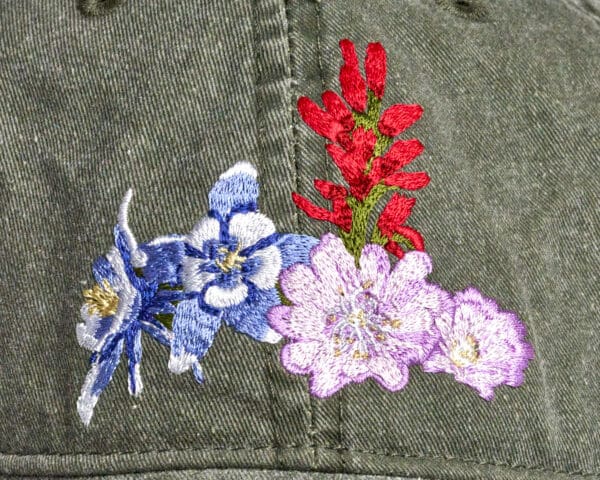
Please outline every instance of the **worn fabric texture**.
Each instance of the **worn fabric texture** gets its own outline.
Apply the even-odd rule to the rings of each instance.
[[[73,1],[26,0],[0,3],[0,218],[3,229],[0,262],[0,476],[12,477],[223,478],[353,478],[351,474],[453,479],[600,479],[600,346],[598,277],[600,224],[598,161],[600,157],[600,4],[594,0],[461,1],[257,0],[126,2],[101,17],[84,16]],[[109,249],[119,201],[130,186],[137,191],[129,221],[140,242],[169,232],[186,233],[207,210],[207,191],[221,172],[242,159],[259,168],[262,209],[281,230],[321,235],[326,227],[299,214],[290,200],[291,190],[313,198],[312,179],[338,178],[321,142],[297,117],[294,103],[300,93],[316,98],[326,88],[336,88],[340,59],[337,42],[351,37],[362,53],[368,41],[381,41],[388,52],[389,75],[385,102],[421,103],[426,113],[407,134],[423,141],[427,149],[414,165],[429,172],[432,184],[418,193],[411,224],[422,232],[435,265],[432,280],[453,291],[473,284],[524,319],[536,352],[522,388],[501,388],[489,404],[445,375],[425,375],[414,367],[407,389],[392,395],[371,382],[351,386],[326,401],[309,397],[305,378],[288,375],[278,363],[279,345],[258,344],[223,327],[204,362],[209,377],[206,386],[198,386],[191,375],[172,376],[167,369],[168,352],[156,344],[144,342],[144,393],[138,400],[128,396],[124,364],[101,397],[89,429],[82,427],[74,407],[87,367],[87,352],[78,346],[75,335],[83,288],[90,288],[92,259]],[[349,476],[322,476],[324,472],[345,473]]]

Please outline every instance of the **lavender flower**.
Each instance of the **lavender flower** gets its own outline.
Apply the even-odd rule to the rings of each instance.
[[[456,293],[454,299],[455,307],[449,310],[436,320],[441,336],[440,342],[423,365],[424,370],[431,373],[446,372],[454,375],[456,380],[472,387],[486,400],[491,400],[494,395],[494,388],[504,384],[514,387],[521,385],[524,379],[523,371],[533,357],[533,347],[525,341],[526,327],[514,313],[501,311],[494,300],[483,297],[481,293],[474,288],[469,288],[462,292]]]
[[[430,257],[422,252],[409,252],[391,271],[388,257],[384,249],[377,245],[366,245],[361,253],[359,269],[339,238],[327,233],[311,251],[310,266],[297,264],[284,271],[280,277],[282,291],[292,304],[273,307],[268,314],[271,327],[289,340],[281,352],[281,363],[290,373],[310,375],[310,392],[319,397],[328,397],[350,382],[361,382],[371,377],[390,391],[402,390],[408,380],[408,365],[423,361],[439,340],[434,321],[447,306],[449,296],[438,287],[424,280],[431,270]]]

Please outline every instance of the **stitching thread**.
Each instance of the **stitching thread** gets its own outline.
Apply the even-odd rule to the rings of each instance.
[[[256,122],[256,137],[258,150],[261,152],[261,159],[264,155],[264,146],[260,138],[260,124],[265,122],[265,115],[259,100],[259,81],[260,77],[259,66],[259,52],[260,40],[258,30],[258,17],[259,13],[258,1],[254,1],[254,5],[252,19],[254,58],[254,74],[255,104],[257,119],[261,119]],[[279,427],[275,410],[275,403],[277,399],[273,386],[274,382],[272,371],[270,363],[271,357],[270,352],[265,348],[263,348],[263,357],[266,361],[265,368],[270,413],[273,427],[272,432],[274,442],[278,443]],[[276,458],[274,465],[278,466],[278,461]]]
[[[324,70],[324,60],[322,52],[322,40],[321,36],[322,26],[322,10],[321,1],[317,0],[315,5],[317,26],[316,38],[317,48],[317,56],[321,83],[323,91],[326,91],[326,84]],[[338,392],[338,438],[340,445],[344,445],[343,430],[343,413],[344,391],[342,390]],[[343,455],[341,458],[342,470],[346,472],[346,463]],[[346,206],[345,197],[340,203],[344,206]],[[351,222],[352,213],[349,213]],[[310,400],[312,405],[312,394]],[[334,212],[336,209],[334,205]]]
[[[325,445],[315,447],[322,450],[353,454],[367,454],[388,457],[441,460],[453,461],[472,465],[508,468],[512,470],[522,470],[544,472],[556,474],[564,474],[570,476],[577,476],[592,477],[600,475],[600,472],[586,471],[582,469],[571,471],[560,469],[554,469],[539,465],[512,464],[508,462],[498,461],[484,461],[473,458],[462,458],[449,455],[429,455],[397,452],[383,449],[379,450],[373,449],[348,448],[341,446]],[[82,455],[86,456],[109,457],[130,456],[167,453],[223,451],[250,451],[312,448],[308,445],[302,444],[287,444],[282,446],[264,445],[257,446],[245,445],[237,447],[220,447],[192,448],[173,450],[168,449],[133,452],[95,453],[83,452],[63,454],[18,454],[0,453],[2,455],[20,458],[49,457],[69,457]]]

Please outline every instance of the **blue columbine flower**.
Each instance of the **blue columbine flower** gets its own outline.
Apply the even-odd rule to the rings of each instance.
[[[140,362],[142,353],[141,338],[142,330],[167,347],[171,345],[173,333],[154,318],[156,314],[174,313],[175,309],[172,302],[179,293],[173,290],[159,290],[159,284],[175,285],[179,280],[178,266],[183,254],[182,237],[176,236],[161,237],[147,244],[138,245],[128,226],[127,213],[132,194],[131,189],[126,195],[121,205],[118,224],[114,228],[115,244],[106,256],[99,257],[93,265],[93,272],[96,283],[92,288],[83,292],[85,302],[81,309],[81,315],[84,322],[77,325],[77,337],[80,345],[92,351],[90,360],[91,368],[85,380],[77,404],[78,412],[84,424],[88,425],[99,396],[109,383],[124,351],[128,358],[129,392],[136,396],[142,392],[142,383],[140,373]],[[144,277],[138,276],[135,269],[141,269]]]
[[[256,169],[248,163],[240,162],[221,175],[209,194],[209,213],[195,227],[185,240],[185,255],[182,261],[181,278],[187,298],[178,303],[173,321],[173,337],[169,367],[176,374],[192,369],[197,380],[203,382],[203,374],[199,362],[209,349],[222,322],[258,341],[277,343],[281,336],[269,327],[266,315],[270,308],[281,303],[276,286],[280,272],[291,265],[299,262],[308,263],[308,252],[318,241],[311,236],[277,233],[273,222],[258,210],[257,203],[259,191]]]

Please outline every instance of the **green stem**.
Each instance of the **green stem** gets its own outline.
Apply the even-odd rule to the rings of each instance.
[[[369,239],[368,228],[369,219],[373,210],[379,201],[390,188],[380,184],[374,187],[361,203],[353,197],[348,197],[348,202],[352,210],[352,230],[349,232],[341,232],[341,237],[347,250],[355,257],[357,265],[363,248]]]
[[[368,230],[369,220],[376,205],[387,192],[396,188],[379,184],[374,186],[364,200],[360,201],[353,197],[348,197],[347,201],[352,211],[352,228],[350,232],[341,231],[340,235],[346,248],[354,257],[358,266],[360,256],[363,248],[368,241],[384,246],[389,240],[382,234],[376,225],[369,236]],[[355,128],[362,128],[372,131],[377,138],[372,156],[367,163],[364,173],[368,175],[372,167],[373,160],[384,153],[393,142],[393,138],[382,134],[378,128],[381,109],[381,102],[369,89],[367,111],[363,113],[354,112]],[[408,248],[414,248],[408,239],[396,234],[393,239]]]

